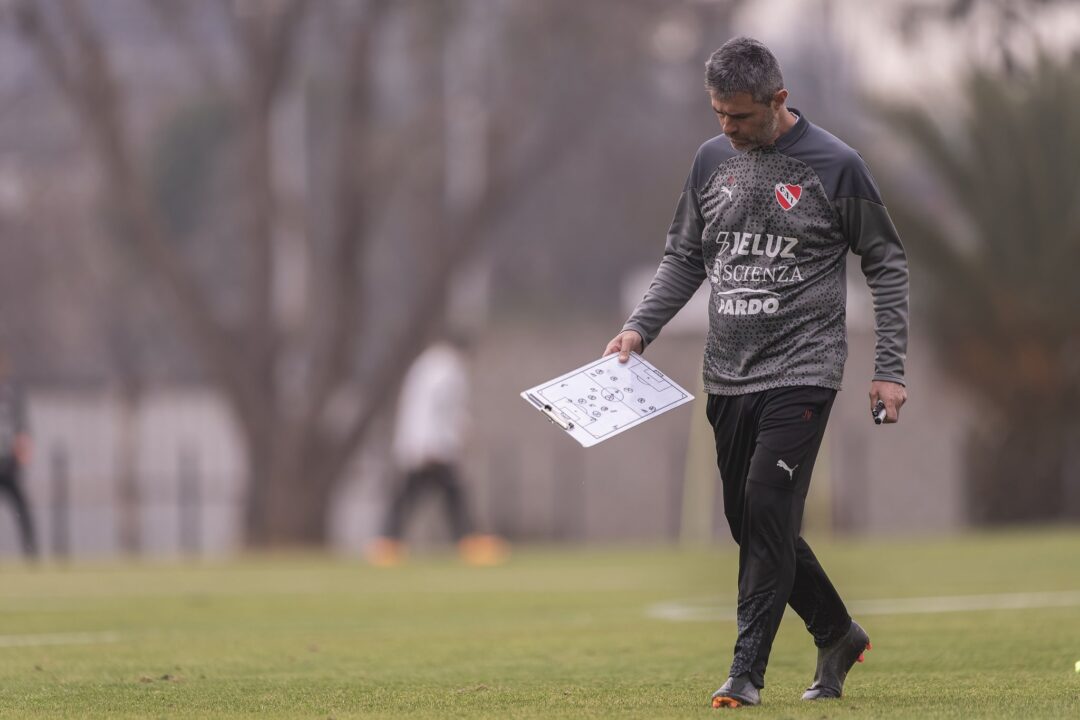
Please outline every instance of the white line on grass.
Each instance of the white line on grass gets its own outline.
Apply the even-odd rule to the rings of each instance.
[[[82,633],[23,634],[17,635],[0,635],[0,648],[52,646],[67,645],[84,645],[101,644],[118,642],[120,638],[118,634],[110,632]]]
[[[1062,591],[1058,592],[1040,592],[901,598],[855,601],[848,604],[849,610],[853,615],[892,615],[982,611],[989,610],[1013,610],[1080,606],[1080,591]],[[646,615],[655,619],[683,622],[736,620],[736,612],[734,608],[722,606],[713,600],[658,603],[647,608]]]

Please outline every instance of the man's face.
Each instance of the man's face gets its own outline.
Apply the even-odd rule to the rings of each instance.
[[[779,123],[779,111],[782,104],[781,91],[768,103],[756,103],[750,93],[742,92],[722,98],[710,93],[712,107],[717,116],[722,129],[734,149],[741,152],[770,144],[775,140]]]

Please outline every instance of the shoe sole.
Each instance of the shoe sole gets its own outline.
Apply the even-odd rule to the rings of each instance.
[[[726,696],[713,698],[712,703],[712,708],[738,708],[742,706],[741,702],[734,698]]]

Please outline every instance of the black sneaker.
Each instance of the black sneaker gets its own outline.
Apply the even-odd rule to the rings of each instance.
[[[856,623],[852,621],[851,627],[843,637],[828,647],[818,649],[817,666],[813,683],[802,696],[802,700],[815,700],[841,697],[843,685],[848,673],[856,662],[864,662],[864,652],[871,649],[870,639],[865,631]]]
[[[722,687],[717,690],[712,696],[712,708],[726,707],[731,708],[737,708],[741,706],[755,706],[760,704],[760,696],[759,689],[749,680],[749,674],[744,674],[736,677],[729,677]]]

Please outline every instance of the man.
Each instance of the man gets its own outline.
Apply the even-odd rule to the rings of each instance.
[[[430,346],[414,361],[404,380],[399,401],[393,448],[396,463],[403,477],[390,502],[382,534],[366,549],[367,559],[373,565],[384,567],[400,564],[405,558],[404,529],[407,518],[421,496],[430,491],[442,494],[453,535],[463,561],[475,565],[493,565],[502,562],[506,555],[505,543],[492,536],[473,533],[459,471],[464,454],[468,427],[469,383],[465,356],[466,340],[462,335],[450,334],[445,339]]]
[[[868,635],[851,619],[839,595],[799,531],[813,465],[846,361],[845,274],[847,250],[857,253],[872,294],[876,321],[875,367],[869,395],[871,409],[884,402],[886,423],[896,423],[906,398],[904,382],[908,286],[906,256],[866,164],[855,151],[786,105],[787,94],[776,58],[760,41],[739,37],[726,42],[706,63],[706,85],[723,133],[700,146],[670,227],[663,257],[650,288],[621,331],[604,349],[625,361],[631,351],[642,352],[707,277],[712,285],[704,369],[708,419],[713,426],[728,523],[739,548],[738,634],[728,681],[712,696],[714,708],[758,704],[770,650],[787,603],[802,617],[818,648],[817,670],[804,700],[839,697],[848,671],[870,645]]]
[[[20,389],[9,377],[5,357],[0,353],[0,490],[10,498],[20,530],[24,554],[29,558],[36,558],[37,550],[32,520],[27,502],[21,488],[21,473],[30,461],[31,444],[27,426],[24,399]]]

